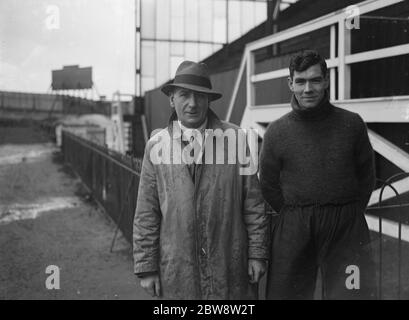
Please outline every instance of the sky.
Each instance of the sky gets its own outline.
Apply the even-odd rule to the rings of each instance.
[[[104,95],[110,98],[114,92],[118,90],[123,93],[134,93],[134,70],[135,64],[134,49],[135,11],[134,0],[0,0],[0,91],[13,91],[46,93],[51,86],[51,70],[61,69],[66,65],[76,65],[93,68],[93,80],[100,95]]]

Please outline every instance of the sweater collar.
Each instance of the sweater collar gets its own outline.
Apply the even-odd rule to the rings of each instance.
[[[299,105],[297,100],[293,94],[291,101],[291,106],[293,110],[292,113],[295,118],[302,120],[310,120],[312,121],[325,119],[333,110],[333,106],[329,103],[328,93],[326,92],[322,100],[316,107],[312,108],[305,108]]]

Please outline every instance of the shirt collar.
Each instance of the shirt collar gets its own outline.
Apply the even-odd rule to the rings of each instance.
[[[181,138],[182,130],[180,126],[180,122],[178,120],[177,115],[175,111],[174,110],[170,117],[168,123],[168,129],[170,136],[171,134],[172,139],[177,139]],[[213,111],[209,108],[206,120],[199,129],[199,131],[202,126],[204,126],[203,132],[206,128],[210,129],[222,128],[222,123],[221,121]]]
[[[189,128],[183,125],[180,120],[177,120],[180,127],[183,133],[184,132],[187,130],[191,130],[195,129],[196,130],[203,131],[207,126],[208,121],[207,116],[205,120],[203,123],[200,127],[196,128]]]

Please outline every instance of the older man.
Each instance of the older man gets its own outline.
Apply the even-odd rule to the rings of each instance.
[[[204,131],[213,130],[238,132],[239,128],[231,124],[219,120],[209,107],[210,102],[222,96],[212,89],[210,79],[205,65],[184,60],[177,70],[173,83],[163,86],[162,90],[169,98],[170,104],[174,111],[167,128],[163,129],[148,141],[143,162],[134,221],[134,271],[141,279],[141,286],[152,295],[169,299],[253,299],[257,297],[257,283],[265,270],[265,261],[268,257],[268,223],[256,174],[241,175],[239,161],[217,161],[210,139],[204,139]],[[229,158],[232,149],[230,143],[223,145],[221,159]],[[200,140],[198,145],[191,145],[192,139]]]
[[[292,111],[270,124],[265,134],[260,159],[260,180],[264,197],[280,216],[274,230],[271,262],[268,280],[268,299],[309,299],[313,298],[318,268],[321,269],[324,298],[333,299],[353,299],[374,297],[374,275],[371,263],[368,226],[363,214],[374,186],[375,177],[374,172],[373,150],[369,141],[365,124],[358,114],[335,107],[329,102],[327,91],[329,81],[326,63],[317,52],[308,50],[294,56],[290,63],[290,75],[288,82],[293,95],[291,102]]]

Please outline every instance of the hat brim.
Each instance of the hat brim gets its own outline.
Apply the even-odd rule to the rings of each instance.
[[[179,83],[177,84],[169,83],[171,84],[165,84],[165,85],[161,87],[161,91],[168,96],[169,96],[170,92],[175,88],[183,88],[198,92],[207,94],[209,97],[209,101],[214,101],[220,99],[222,96],[222,94],[212,90],[199,86],[188,84]]]

